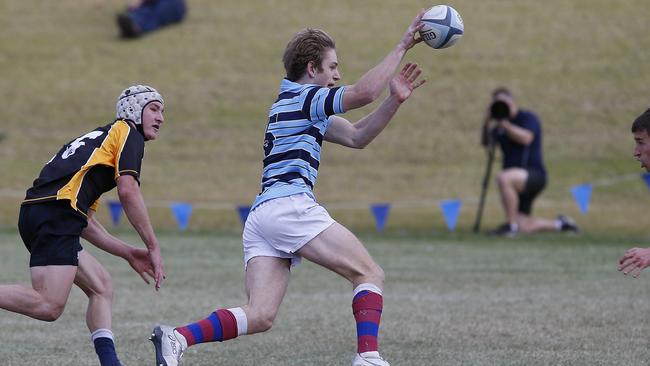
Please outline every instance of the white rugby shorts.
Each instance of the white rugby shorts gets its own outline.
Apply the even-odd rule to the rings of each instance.
[[[244,265],[245,269],[249,260],[258,256],[266,256],[291,259],[291,266],[297,266],[302,258],[294,253],[335,222],[326,210],[305,193],[301,193],[289,196],[277,198],[261,203],[249,214],[245,224],[243,233]]]

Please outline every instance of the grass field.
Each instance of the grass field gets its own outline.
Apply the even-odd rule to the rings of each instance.
[[[647,299],[650,288],[646,273],[639,279],[626,278],[616,271],[616,261],[626,247],[638,242],[634,237],[550,236],[524,237],[508,240],[489,240],[483,237],[466,235],[406,236],[390,233],[382,236],[363,234],[362,239],[386,272],[385,306],[380,341],[383,352],[392,364],[405,366],[440,365],[647,365],[650,304]],[[102,253],[96,255],[108,266],[116,285],[114,321],[118,350],[126,365],[153,365],[152,348],[146,338],[153,324],[161,321],[178,326],[203,317],[218,306],[237,306],[245,300],[242,282],[241,247],[239,236],[234,234],[204,234],[182,235],[168,233],[161,236],[168,278],[159,294],[145,285],[125,263]],[[351,288],[342,279],[310,263],[304,263],[294,271],[287,295],[273,329],[265,334],[245,337],[221,344],[200,345],[189,350],[184,359],[186,365],[348,365],[355,346],[353,321],[350,308]],[[6,312],[0,315],[0,362],[3,366],[24,365],[97,365],[84,320],[86,297],[75,288],[63,316],[55,323],[44,323]],[[26,254],[16,234],[5,232],[0,234],[0,282],[27,282]],[[124,232],[123,239],[137,241],[133,235]]]

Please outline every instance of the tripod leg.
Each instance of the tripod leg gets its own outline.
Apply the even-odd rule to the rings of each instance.
[[[488,158],[487,163],[486,170],[482,184],[482,188],[479,201],[478,209],[473,228],[473,233],[478,233],[480,230],[481,221],[483,212],[484,204],[491,176],[492,165],[494,159],[495,147],[494,143],[490,143],[488,150]]]

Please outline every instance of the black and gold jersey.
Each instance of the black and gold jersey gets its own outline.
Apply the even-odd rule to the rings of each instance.
[[[89,208],[96,211],[99,197],[116,186],[116,179],[123,175],[132,175],[139,181],[142,160],[144,153],[144,137],[126,121],[117,120],[112,123],[94,130],[71,141],[62,147],[44,167],[30,189],[28,189],[23,204],[30,204],[54,200],[69,200],[70,205],[76,210],[86,215]]]

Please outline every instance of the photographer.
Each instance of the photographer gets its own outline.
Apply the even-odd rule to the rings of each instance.
[[[520,232],[529,233],[541,231],[577,231],[578,229],[573,219],[564,215],[560,215],[554,220],[531,217],[533,201],[545,187],[547,182],[547,176],[542,155],[542,131],[540,121],[534,113],[518,108],[510,91],[506,88],[501,87],[494,90],[492,94],[492,102],[483,127],[482,144],[487,147],[499,143],[503,156],[503,162],[502,171],[498,173],[496,178],[507,221],[491,232],[492,235],[505,236],[514,236]]]

